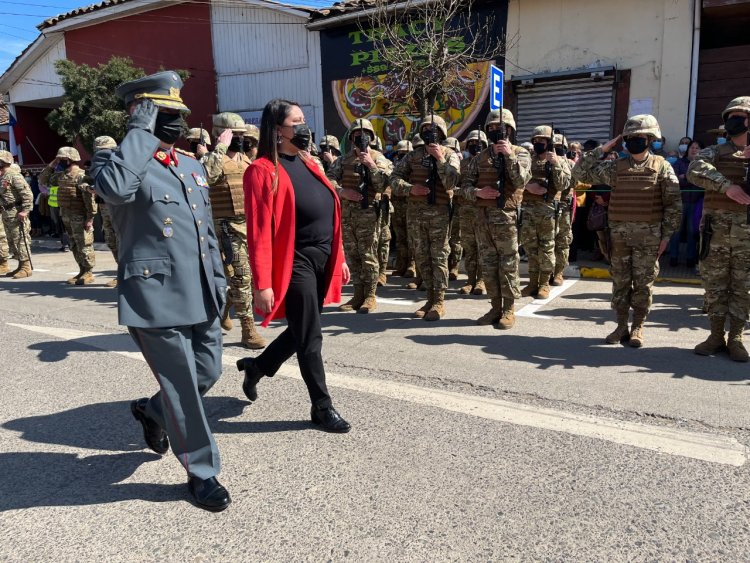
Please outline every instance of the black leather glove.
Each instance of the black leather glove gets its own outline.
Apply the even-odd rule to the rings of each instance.
[[[139,103],[129,119],[127,125],[127,130],[129,131],[133,129],[142,129],[153,134],[155,129],[158,112],[158,108],[151,99],[146,99]]]

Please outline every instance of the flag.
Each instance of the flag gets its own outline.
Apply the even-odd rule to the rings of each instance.
[[[20,164],[23,164],[23,160],[20,146],[25,139],[25,135],[18,123],[13,114],[9,111],[8,113],[9,117],[9,137],[10,151],[18,160]]]

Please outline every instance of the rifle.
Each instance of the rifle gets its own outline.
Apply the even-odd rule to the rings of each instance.
[[[547,178],[547,191],[543,197],[544,201],[547,202],[549,198],[550,191],[553,185],[553,171],[552,166],[550,162],[546,162],[545,167],[545,171]],[[555,124],[551,123],[551,132],[549,141],[547,145],[547,152],[554,152],[554,125]]]
[[[492,153],[492,164],[497,172],[496,190],[500,193],[496,199],[496,204],[497,208],[504,209],[507,203],[508,196],[505,192],[505,160],[504,155]],[[506,140],[506,132],[501,109],[500,112],[500,129],[498,137],[498,141]]]
[[[222,220],[220,224],[220,233],[219,235],[221,248],[224,255],[224,264],[228,266],[232,264],[234,258],[233,249],[231,242],[231,236],[229,232],[228,222],[226,220]]]
[[[20,228],[27,255],[31,269],[33,270],[33,263],[31,257],[31,252],[25,228],[25,223],[26,219],[24,218],[20,223]]]
[[[361,205],[361,209],[368,209],[370,205],[369,198],[370,173],[368,168],[360,162],[356,165],[355,170],[360,178],[360,182],[358,186],[358,191],[362,196]],[[360,135],[354,138],[357,140],[356,147],[360,153],[366,153],[368,150],[370,138],[366,131],[362,130]]]
[[[422,165],[429,169],[429,173],[426,184],[430,191],[427,197],[427,201],[429,205],[435,205],[436,201],[436,191],[438,180],[437,162],[434,157],[425,152],[425,157],[422,160]],[[437,139],[434,130],[434,111],[431,109],[431,114],[433,125],[433,129],[425,131],[420,134],[425,144],[425,151],[428,145],[436,143]]]

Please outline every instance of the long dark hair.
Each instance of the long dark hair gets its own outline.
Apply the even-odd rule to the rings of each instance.
[[[277,127],[282,125],[294,106],[301,107],[298,103],[293,101],[282,99],[275,99],[268,102],[264,108],[262,113],[259,138],[257,158],[265,157],[272,161],[276,169],[276,173],[273,180],[273,191],[276,191],[278,184],[278,140]]]

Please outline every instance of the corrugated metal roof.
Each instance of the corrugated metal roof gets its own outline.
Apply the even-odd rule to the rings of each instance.
[[[4,104],[0,104],[0,126],[9,124],[9,115],[7,107]]]
[[[345,0],[343,1],[334,3],[331,7],[318,10],[314,13],[311,14],[311,20],[316,21],[342,15],[349,13],[365,10],[376,6],[376,0]]]

